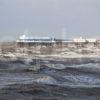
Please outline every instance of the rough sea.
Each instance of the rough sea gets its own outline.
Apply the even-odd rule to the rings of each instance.
[[[100,59],[98,58],[92,58],[94,59],[89,58],[79,59],[80,58],[68,59],[57,59],[52,58],[48,59],[41,59],[43,58],[35,60],[37,59],[26,60],[20,59],[12,61],[0,61],[0,100],[100,100]],[[38,65],[39,69],[35,71],[34,70],[35,66],[36,68]]]

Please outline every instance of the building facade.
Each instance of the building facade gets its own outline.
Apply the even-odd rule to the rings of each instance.
[[[16,42],[31,43],[51,43],[55,42],[53,38],[47,37],[28,37],[25,35],[21,35],[23,36],[20,36],[18,40]]]
[[[81,38],[76,38],[72,40],[75,42],[84,43],[85,42],[94,43],[98,40],[95,38],[85,38],[79,37]]]

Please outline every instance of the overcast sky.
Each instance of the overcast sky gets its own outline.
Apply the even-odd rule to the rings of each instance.
[[[77,37],[82,35],[85,36],[95,37],[100,36],[100,0],[0,0],[0,36],[2,40],[5,39],[12,38],[21,34],[28,31],[30,35],[36,35],[45,36],[43,35],[49,36],[64,37],[63,35],[67,35],[65,37]]]

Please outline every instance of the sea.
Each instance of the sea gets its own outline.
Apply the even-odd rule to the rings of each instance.
[[[26,60],[20,59],[12,61],[0,61],[0,100],[100,100],[100,64],[99,59],[95,61],[95,58],[93,62],[93,60],[88,60],[82,61],[82,58],[81,60],[69,59],[72,60],[76,60],[74,61],[70,61],[70,63],[68,63],[68,59],[62,59],[58,60],[53,58],[54,59],[42,59],[42,58],[37,60],[36,59],[29,60],[28,59],[29,63],[26,62]],[[38,68],[36,71],[36,67],[38,66]]]

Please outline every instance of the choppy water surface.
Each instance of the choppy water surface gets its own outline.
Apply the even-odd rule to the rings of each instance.
[[[41,69],[37,71],[30,70],[31,67],[31,69],[35,66],[34,59],[33,62],[25,63],[21,61],[11,62],[1,62],[0,65],[0,99],[7,100],[9,96],[10,100],[13,100],[13,96],[15,96],[15,99],[18,100],[27,100],[70,100],[99,100],[100,96],[100,63],[98,62],[82,63],[78,64],[78,63],[67,64],[66,61],[54,62],[56,61],[47,61],[41,60],[38,65],[42,68]]]

